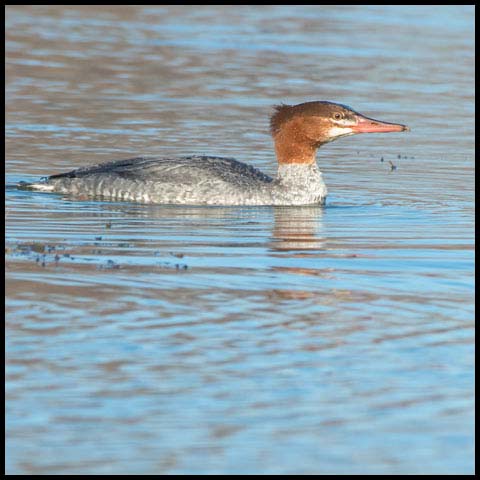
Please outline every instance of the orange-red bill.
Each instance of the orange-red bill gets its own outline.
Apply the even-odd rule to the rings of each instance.
[[[410,129],[406,125],[393,123],[383,122],[373,119],[359,115],[357,115],[357,125],[350,127],[354,133],[385,133],[392,132],[409,131]]]

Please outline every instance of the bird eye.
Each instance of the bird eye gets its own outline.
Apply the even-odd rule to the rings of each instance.
[[[340,113],[338,112],[334,114],[333,117],[335,120],[339,120],[342,119],[343,115]]]

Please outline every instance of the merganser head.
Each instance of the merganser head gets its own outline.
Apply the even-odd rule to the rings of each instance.
[[[274,139],[277,159],[280,164],[289,163],[310,164],[314,162],[316,150],[323,144],[344,136],[362,133],[379,133],[396,132],[410,130],[404,125],[378,121],[356,112],[347,106],[325,101],[313,101],[292,106],[286,105],[275,106],[275,111],[270,120],[271,133]]]

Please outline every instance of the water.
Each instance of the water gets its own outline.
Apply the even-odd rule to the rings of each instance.
[[[404,7],[372,6],[195,6],[7,6],[6,13],[6,465],[7,474],[473,474],[474,164],[474,51],[472,6]],[[273,103],[298,103],[311,100],[334,100],[380,120],[409,124],[411,133],[352,137],[323,146],[317,157],[330,193],[325,208],[209,207],[148,206],[118,202],[83,201],[11,188],[15,183],[93,163],[139,155],[209,154],[234,157],[274,174],[274,159],[267,121]]]

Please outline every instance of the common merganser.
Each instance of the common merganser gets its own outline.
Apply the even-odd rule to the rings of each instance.
[[[383,122],[369,118],[344,105],[323,101],[313,101],[292,106],[288,105],[275,106],[270,121],[270,128],[274,141],[278,167],[277,175],[273,178],[251,166],[231,158],[204,156],[191,156],[175,158],[142,157],[105,163],[50,176],[37,183],[19,185],[24,188],[111,200],[133,201],[143,203],[197,205],[298,205],[323,204],[328,192],[316,162],[316,151],[323,144],[344,136],[362,133],[395,132],[409,130],[405,125]]]

